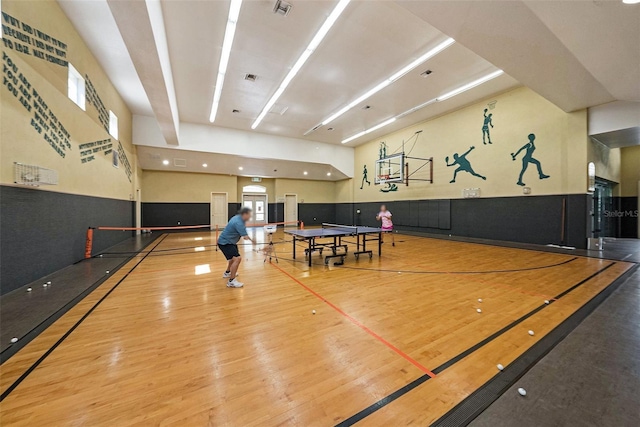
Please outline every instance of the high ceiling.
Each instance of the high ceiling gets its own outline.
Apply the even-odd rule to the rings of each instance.
[[[640,8],[613,0],[603,1],[352,1],[255,132],[340,144],[342,140],[496,70],[503,69],[505,74],[452,98],[432,104],[381,129],[347,143],[351,146],[524,84],[568,112],[620,99],[640,101]],[[64,1],[59,2],[104,68],[134,114],[156,117],[169,145],[178,143],[179,122],[208,124],[230,1],[168,0],[145,0],[122,0]],[[258,115],[338,1],[292,0],[293,7],[287,17],[273,12],[275,0],[243,1],[215,125],[247,131]],[[320,122],[450,36],[457,42],[326,126],[307,133]],[[244,79],[246,74],[256,74],[254,83]],[[420,76],[426,70],[433,71],[427,77]]]

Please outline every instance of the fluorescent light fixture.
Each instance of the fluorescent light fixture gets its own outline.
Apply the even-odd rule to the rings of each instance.
[[[448,38],[432,49],[428,51],[418,58],[407,65],[379,84],[348,104],[344,107],[323,121],[320,125],[324,126],[331,122],[348,111],[361,103],[378,92],[396,81],[418,66],[455,43],[454,38]]]
[[[501,70],[498,70],[487,75],[453,90],[442,95],[437,98],[437,101],[440,102],[450,98],[471,89],[495,78],[505,73]]]
[[[328,171],[327,176],[331,176],[331,172],[329,172]]]
[[[238,19],[242,3],[242,0],[231,0],[226,28],[224,38],[216,82],[212,107],[209,120],[213,123],[215,121],[219,105],[226,72],[230,56]]]
[[[640,3],[640,0],[621,0],[624,2],[622,3],[629,4],[636,4]]]
[[[169,165],[169,160],[163,160],[163,165]]]
[[[283,94],[287,87],[305,63],[322,41],[351,0],[340,0],[336,6],[315,35],[309,44],[285,77],[276,91],[266,104],[263,109],[250,128],[256,129],[269,111],[277,101],[279,97]]]
[[[503,74],[503,70],[497,70],[485,76],[457,88],[438,97],[425,102],[406,111],[371,128],[356,134],[342,141],[343,144],[347,143],[364,135],[372,132],[392,123],[397,120],[436,102],[441,102],[489,81]]]
[[[203,163],[202,165],[205,169],[206,167],[207,169],[208,165],[207,163]]]
[[[237,168],[241,171],[243,170],[243,167],[241,166]]]
[[[308,175],[308,173],[309,172],[305,171],[304,170],[303,175]]]
[[[361,132],[346,139],[342,141],[343,144],[347,143],[359,137],[377,130],[387,125],[396,121],[396,117],[393,117],[373,127]]]

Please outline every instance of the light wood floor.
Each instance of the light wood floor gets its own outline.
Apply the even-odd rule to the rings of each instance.
[[[627,270],[632,264],[532,251],[398,235],[396,248],[385,242],[382,257],[347,259],[345,266],[324,266],[318,256],[310,270],[302,259],[292,263],[290,242],[276,244],[280,263],[263,263],[263,255],[245,245],[240,277],[245,289],[227,289],[221,276],[225,266],[223,255],[213,249],[214,235],[206,232],[166,235],[148,256],[142,253],[0,367],[0,385],[3,392],[22,375],[104,296],[104,300],[0,403],[0,419],[2,426],[128,426],[132,425],[227,426],[334,426],[426,374],[430,379],[362,420],[357,425],[376,426],[428,425],[497,374],[496,363],[507,365]],[[544,303],[548,299],[553,303],[443,370],[436,369]],[[556,301],[552,298],[600,271],[602,272]],[[284,238],[282,233],[275,235],[276,243]]]

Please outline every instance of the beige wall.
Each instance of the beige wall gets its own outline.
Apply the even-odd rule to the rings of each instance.
[[[638,182],[640,182],[640,146],[636,146],[632,147],[621,148],[621,196],[626,197],[640,197],[638,193]]]
[[[332,203],[336,201],[335,189],[337,183],[326,181],[298,180],[286,179],[265,179],[260,183],[252,183],[248,177],[195,173],[143,170],[142,175],[142,188],[143,202],[210,202],[210,192],[228,192],[230,204],[242,201],[242,190],[244,186],[254,184],[266,186],[269,203],[276,203],[278,199],[284,198],[284,194],[290,193],[297,194],[299,203]]]
[[[516,184],[522,164],[522,152],[516,161],[512,160],[510,153],[514,153],[528,141],[527,137],[531,132],[536,135],[536,150],[533,156],[541,162],[544,173],[550,175],[550,179],[540,180],[534,165],[530,165],[523,179],[534,195],[578,193],[586,193],[587,141],[587,121],[586,110],[567,114],[527,88],[520,88],[449,114],[404,129],[369,142],[356,148],[356,170],[358,174],[351,182],[355,201],[376,201],[405,199],[460,198],[464,188],[480,187],[482,197],[514,196],[523,195],[522,188]],[[403,140],[410,140],[404,151],[415,157],[434,157],[434,183],[410,182],[409,187],[399,184],[399,191],[386,193],[380,191],[380,186],[373,185],[375,170],[375,161],[378,157],[380,142],[385,141],[388,146],[388,154],[400,149]],[[466,152],[472,145],[476,148],[467,157],[476,172],[487,177],[486,182],[465,172],[459,173],[456,183],[450,184],[455,167],[446,167],[445,157],[452,159],[453,154]],[[482,145],[483,110],[491,100],[497,100],[495,109],[488,111],[493,114],[492,145]],[[366,163],[372,184],[360,190],[361,178],[360,172]],[[412,148],[412,134],[422,130],[416,145]],[[410,171],[416,168],[421,163],[409,159]],[[340,197],[348,197],[348,192],[343,189],[339,192]]]
[[[26,102],[32,111],[28,111],[20,102],[20,95],[16,98],[5,84],[1,91],[1,138],[0,183],[13,186],[13,162],[35,165],[56,170],[59,175],[59,184],[55,186],[40,186],[41,190],[64,192],[127,200],[135,194],[136,182],[136,166],[135,151],[131,142],[131,113],[91,53],[55,1],[4,1],[2,3],[2,11],[20,21],[20,28],[25,24],[65,43],[66,47],[66,58],[83,75],[88,75],[107,110],[111,110],[119,117],[119,137],[132,170],[132,175],[128,177],[121,161],[119,169],[112,167],[112,154],[94,153],[95,160],[82,164],[79,145],[85,143],[111,138],[98,119],[98,111],[88,103],[85,112],[67,98],[68,68],[34,56],[32,46],[28,46],[30,54],[18,51],[16,40],[5,35],[5,39],[15,44],[13,50],[2,45],[3,63],[7,66],[10,60],[17,68],[17,78],[21,75],[28,80],[30,87],[27,91],[33,97]],[[64,152],[64,157],[58,154],[32,125],[35,114],[33,90],[37,90],[47,107],[70,134],[69,145]],[[117,148],[119,142],[112,139],[113,148]],[[25,87],[24,83],[18,83],[16,88]],[[37,39],[30,34],[32,40]]]
[[[618,148],[612,149],[601,143],[592,139],[587,143],[588,153],[588,162],[593,162],[596,169],[596,176],[619,184],[621,180],[621,149]],[[620,192],[620,186],[616,186],[615,192]]]
[[[238,202],[237,195],[237,177],[233,176],[196,173],[153,171],[145,170],[142,173],[142,202],[188,202],[209,203],[211,199],[211,192],[228,192],[228,203]]]
[[[335,182],[325,181],[299,180],[285,179],[276,179],[275,188],[277,198],[283,198],[285,194],[297,194],[298,203],[333,203],[336,201],[335,190],[336,186]]]
[[[275,179],[270,179],[264,178],[261,182],[257,183],[252,182],[250,177],[237,177],[237,198],[238,202],[242,201],[243,187],[250,185],[259,185],[265,187],[268,198],[268,203],[276,203]]]

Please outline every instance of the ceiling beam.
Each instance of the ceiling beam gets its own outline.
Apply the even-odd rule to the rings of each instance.
[[[407,1],[398,1],[400,5],[474,52],[567,112],[574,111],[616,100],[524,2],[518,1],[429,1],[425,2]]]
[[[141,82],[149,99],[151,106],[159,125],[166,143],[170,145],[179,145],[179,116],[167,45],[161,6],[159,0],[135,1],[108,0],[109,6]]]

